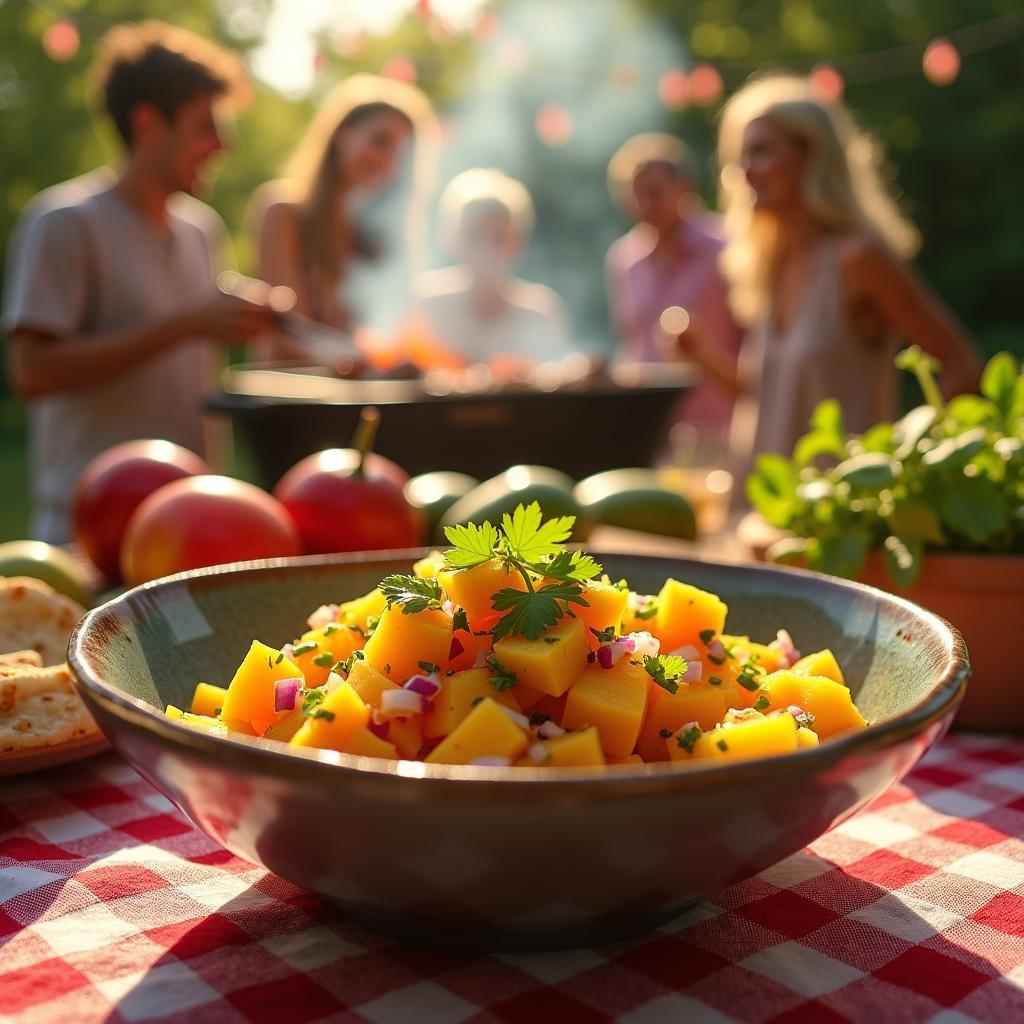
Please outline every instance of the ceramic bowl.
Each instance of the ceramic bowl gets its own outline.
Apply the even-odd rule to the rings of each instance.
[[[186,707],[197,680],[226,684],[254,637],[278,646],[299,632],[310,609],[365,593],[388,572],[406,570],[415,552],[390,557],[336,556],[226,566],[186,573],[137,588],[88,613],[71,637],[69,662],[90,710],[121,755],[219,844],[335,904],[359,923],[413,941],[481,949],[538,949],[601,942],[662,924],[715,890],[754,874],[804,847],[898,781],[946,729],[962,696],[970,662],[957,631],[932,614],[882,591],[797,570],[641,556],[601,555],[607,571],[653,593],[669,575],[723,595],[730,607],[729,632],[766,638],[784,625],[805,652],[830,645],[842,665],[870,728],[792,755],[729,765],[684,767],[670,763],[595,769],[511,769],[441,766],[353,757],[328,751],[293,751],[271,740],[203,735],[162,716],[167,702]]]

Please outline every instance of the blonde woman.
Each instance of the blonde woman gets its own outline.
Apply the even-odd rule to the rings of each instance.
[[[343,81],[326,99],[287,163],[283,179],[264,185],[253,200],[253,220],[261,277],[273,285],[286,285],[296,292],[296,311],[346,333],[362,325],[393,326],[401,319],[403,299],[411,296],[411,272],[419,242],[420,202],[432,169],[435,121],[427,98],[418,89],[396,81],[360,73]],[[269,355],[276,358],[302,358],[309,355],[300,343],[284,338]],[[379,205],[374,194],[403,178],[396,201]],[[368,230],[365,211],[377,206],[378,223]]]
[[[899,212],[879,176],[879,152],[842,106],[822,104],[812,96],[806,78],[775,76],[752,81],[732,97],[723,112],[719,136],[722,202],[728,238],[722,261],[735,314],[748,328],[737,371],[699,339],[681,336],[680,341],[737,400],[732,430],[735,453],[745,462],[762,450],[787,453],[807,429],[810,413],[820,400],[834,396],[841,402],[848,430],[860,431],[894,414],[896,406],[894,356],[900,344],[915,343],[943,361],[942,388],[947,395],[975,389],[980,367],[973,345],[957,322],[906,262],[919,245],[917,231]]]

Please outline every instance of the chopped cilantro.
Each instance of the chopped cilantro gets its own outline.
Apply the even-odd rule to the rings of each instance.
[[[425,579],[409,575],[393,574],[384,578],[378,588],[384,596],[388,608],[399,605],[405,615],[422,612],[432,609],[440,609],[444,599],[440,584],[436,579]]]
[[[714,675],[708,676],[708,681],[710,685],[719,686],[723,683],[721,677]]]
[[[464,608],[458,607],[454,612],[452,625],[454,630],[470,631],[467,616]]]
[[[655,656],[645,655],[643,659],[644,666],[648,674],[655,683],[671,693],[677,693],[679,678],[687,671],[687,663],[684,658],[674,655],[661,655]]]
[[[696,743],[700,738],[703,732],[697,723],[692,723],[681,730],[676,737],[677,745],[689,754],[692,754]]]
[[[715,742],[718,749],[724,752],[728,750],[727,744],[724,738],[721,738]]]
[[[590,632],[594,634],[599,643],[604,644],[612,642],[616,639],[617,632],[613,624],[601,630],[590,628]]]
[[[384,674],[390,676],[392,671],[392,667],[390,663],[386,663]]]
[[[334,622],[330,622],[323,627],[324,636],[328,636],[338,631],[342,628],[341,624]],[[354,624],[350,624],[348,628],[353,629],[358,629],[359,627]]]
[[[315,719],[323,719],[329,722],[334,720],[335,716],[334,712],[327,710],[318,708],[313,710],[308,717]]]
[[[715,629],[706,629],[699,632],[699,636],[702,642],[706,646],[710,646],[715,636]]]
[[[223,709],[221,708],[216,708],[214,713],[214,717],[219,717],[221,714]]]
[[[350,673],[355,663],[359,661],[365,660],[365,652],[360,649],[353,652],[344,662],[339,664],[346,675]]]
[[[325,690],[316,688],[308,691],[303,695],[302,706],[301,710],[304,717],[312,717],[313,713],[326,697]]]
[[[668,729],[664,728],[659,731],[659,735],[663,738],[667,739],[671,737],[673,733]]]
[[[471,707],[475,707],[483,701],[485,697],[479,696],[471,700]]]
[[[367,625],[363,635],[368,636],[374,632],[378,626],[380,621],[380,617],[371,615],[367,617]]]
[[[314,664],[320,667],[331,667],[336,663],[333,654],[329,651],[323,651],[314,656],[312,660]]]
[[[490,682],[493,687],[500,692],[511,688],[517,686],[517,679],[516,674],[502,665],[493,654],[487,660],[488,665],[495,674],[490,677]]]
[[[428,674],[433,673],[437,673],[441,670],[438,665],[432,662],[422,660],[417,663],[419,668]]]
[[[738,674],[736,680],[739,685],[751,692],[756,691],[760,685],[759,679],[763,674],[763,670],[757,663],[757,658],[754,656],[749,656],[744,662]]]
[[[293,656],[297,658],[318,648],[320,646],[316,641],[310,640],[295,645],[293,649]]]
[[[350,623],[348,626],[349,630],[357,633],[364,638],[368,637],[366,631],[360,626],[356,623]]]
[[[544,637],[544,642],[548,644],[552,644],[561,642],[561,637],[555,636]]]
[[[753,706],[756,711],[763,711],[770,706],[770,701],[766,694],[760,692]]]
[[[529,717],[530,724],[534,726],[538,726],[550,720],[550,716],[540,712],[532,712]]]
[[[616,590],[628,592],[630,588],[628,582],[625,578],[622,578],[612,585]]]
[[[658,611],[658,605],[656,599],[652,598],[645,606],[634,611],[634,617],[641,620],[645,621],[655,617]]]
[[[268,656],[268,668],[273,668],[274,663],[273,661],[273,657],[269,655]],[[283,654],[282,656],[279,657],[283,657]]]
[[[274,664],[280,664],[284,660],[284,656],[283,652],[280,652],[274,662]]]
[[[708,660],[712,663],[719,666],[725,663],[726,658],[712,655],[708,654]]]

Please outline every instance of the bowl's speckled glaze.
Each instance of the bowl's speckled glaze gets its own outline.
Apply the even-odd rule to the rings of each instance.
[[[592,943],[649,928],[682,912],[702,896],[765,868],[815,840],[902,777],[945,730],[962,696],[970,665],[960,635],[938,617],[878,590],[795,570],[640,556],[602,556],[606,570],[644,592],[655,592],[669,575],[721,594],[730,606],[729,631],[766,639],[785,626],[804,651],[833,647],[870,728],[793,755],[738,764],[688,768],[667,764],[584,770],[463,768],[358,758],[327,751],[292,751],[270,740],[202,735],[163,717],[165,703],[187,706],[197,679],[226,684],[253,637],[278,646],[300,632],[311,608],[363,594],[390,571],[406,570],[416,552],[388,556],[334,556],[220,567],[184,574],[137,588],[86,615],[71,638],[68,659],[87,704],[117,750],[212,838],[234,852],[339,905],[355,920],[414,941],[493,949],[536,949]]]

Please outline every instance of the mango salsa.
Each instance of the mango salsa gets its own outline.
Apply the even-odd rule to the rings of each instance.
[[[389,574],[368,594],[317,609],[292,642],[279,647],[255,640],[228,684],[198,682],[189,711],[167,707],[168,720],[215,735],[245,734],[296,747],[317,748],[365,758],[417,760],[441,765],[619,770],[660,761],[686,768],[810,751],[832,737],[867,725],[856,705],[834,651],[824,647],[802,656],[784,628],[767,642],[725,631],[729,607],[721,597],[684,580],[666,579],[656,596],[630,590],[626,580],[613,585],[593,558],[563,546],[570,534],[571,516],[545,522],[535,503],[503,517],[500,525],[476,524],[447,528],[451,549],[419,559],[408,573]]]

